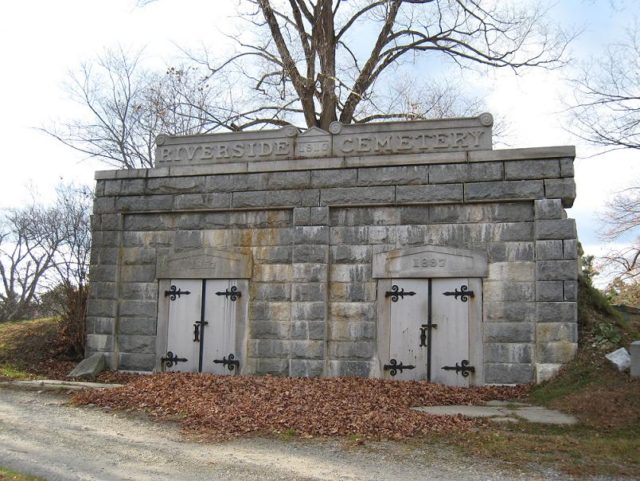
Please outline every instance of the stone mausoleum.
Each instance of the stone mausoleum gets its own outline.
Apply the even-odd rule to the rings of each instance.
[[[352,125],[331,124],[329,132],[314,127],[303,132],[291,126],[276,130],[158,138],[155,169],[98,171],[94,211],[87,354],[103,353],[112,369],[143,371],[173,370],[227,374],[266,374],[300,376],[354,376],[424,380],[460,386],[499,383],[526,383],[546,379],[575,354],[577,343],[577,263],[575,222],[565,212],[575,198],[573,146],[492,150],[492,115],[483,114],[476,118]]]

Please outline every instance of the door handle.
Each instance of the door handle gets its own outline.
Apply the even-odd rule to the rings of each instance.
[[[200,323],[194,323],[194,337],[193,341],[196,342],[200,342]]]

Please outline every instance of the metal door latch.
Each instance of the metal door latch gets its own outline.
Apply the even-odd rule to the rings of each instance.
[[[425,347],[428,345],[426,344],[427,338],[427,330],[431,328],[432,329],[437,329],[438,324],[430,324],[432,325],[426,324],[422,324],[420,328],[419,327],[420,333],[420,342],[419,347]]]

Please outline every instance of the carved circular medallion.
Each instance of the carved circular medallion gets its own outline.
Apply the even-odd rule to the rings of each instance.
[[[163,134],[161,134],[156,137],[156,145],[159,146],[163,145],[167,140],[168,138],[169,137]]]
[[[334,134],[338,134],[342,130],[342,126],[341,122],[337,121],[335,121],[330,124],[329,129],[330,133]]]
[[[482,113],[479,117],[480,124],[487,127],[493,125],[493,120],[494,122],[493,116],[489,113]]]

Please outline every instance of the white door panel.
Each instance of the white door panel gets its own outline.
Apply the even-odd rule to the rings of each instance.
[[[202,368],[203,372],[211,372],[217,374],[234,374],[238,369],[229,370],[227,365],[219,363],[214,363],[214,360],[228,360],[231,354],[237,361],[236,344],[236,307],[238,303],[238,295],[233,293],[232,288],[238,288],[235,280],[208,280],[206,290],[205,320],[208,324],[205,330],[203,364]],[[219,295],[216,293],[226,293],[230,295]]]
[[[180,279],[171,281],[171,285],[176,287],[175,291],[180,291],[180,294],[174,294],[169,297],[169,311],[168,334],[167,351],[179,358],[188,359],[184,362],[177,362],[165,369],[170,371],[197,372],[199,363],[199,343],[194,342],[194,324],[199,320],[201,315],[200,311],[202,292],[202,280],[186,280]]]

